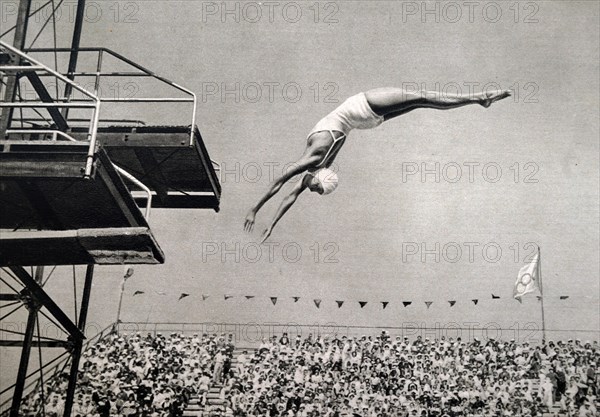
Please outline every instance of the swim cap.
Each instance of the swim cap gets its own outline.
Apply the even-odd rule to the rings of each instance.
[[[337,188],[338,184],[338,177],[335,172],[328,168],[322,168],[315,172],[311,173],[319,182],[323,189],[323,196],[331,193]]]

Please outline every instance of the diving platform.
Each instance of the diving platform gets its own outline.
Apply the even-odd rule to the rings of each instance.
[[[113,163],[129,172],[153,191],[152,207],[165,208],[196,208],[219,210],[221,187],[219,179],[197,127],[194,128],[193,137],[190,144],[190,127],[170,126],[143,126],[139,127],[119,126],[98,129],[97,139],[107,153]],[[133,185],[132,192],[136,201],[141,206],[145,206],[147,202],[147,195]],[[71,136],[84,138],[85,133],[73,131]]]
[[[98,147],[93,156],[91,175],[85,176],[88,160],[89,142],[7,141],[0,141],[0,266],[20,265],[123,264],[155,264],[164,262],[164,255],[153,236],[147,222],[130,193],[121,176],[103,148]]]
[[[221,187],[219,178],[202,139],[199,129],[195,127],[192,135],[188,126],[111,126],[97,128],[96,139],[114,164],[125,170],[149,188],[152,194],[151,207],[163,208],[212,209],[218,212],[220,203]],[[53,138],[50,133],[40,134],[23,129],[6,135],[9,140],[42,140],[46,143]],[[141,208],[148,204],[148,195],[138,186],[133,183],[130,187],[134,199]],[[86,129],[74,127],[67,132],[70,137],[83,142],[87,137],[88,133]]]

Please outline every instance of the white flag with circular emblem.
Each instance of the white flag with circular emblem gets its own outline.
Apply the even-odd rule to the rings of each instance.
[[[538,286],[539,272],[538,266],[539,258],[539,251],[534,257],[532,261],[527,265],[523,266],[520,270],[516,281],[513,293],[514,298],[519,299],[524,295],[528,293],[532,292],[539,288]]]

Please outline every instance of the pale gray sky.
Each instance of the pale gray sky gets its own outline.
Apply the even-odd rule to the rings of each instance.
[[[520,305],[511,298],[513,283],[532,242],[541,245],[548,328],[599,330],[599,259],[598,2],[545,1],[508,3],[478,2],[472,11],[461,1],[453,11],[446,3],[428,3],[433,14],[422,14],[422,2],[378,1],[319,2],[316,18],[314,2],[227,3],[230,13],[224,13],[221,2],[173,1],[95,2],[101,14],[91,9],[81,45],[106,45],[199,94],[198,124],[212,158],[228,170],[224,178],[221,212],[154,210],[150,224],[167,257],[166,265],[138,267],[126,290],[122,319],[137,321],[180,321],[338,323],[342,325],[392,326],[410,322],[498,323],[503,327],[540,323],[539,305],[533,294]],[[272,263],[267,246],[255,263],[258,234],[245,236],[241,227],[247,210],[268,187],[270,164],[276,173],[302,153],[307,133],[317,121],[348,96],[374,87],[393,86],[467,92],[490,83],[517,90],[515,96],[485,109],[473,106],[450,111],[417,110],[369,131],[353,131],[336,160],[341,186],[330,196],[304,195],[277,227],[270,240],[274,248]],[[90,321],[102,324],[114,321],[122,267],[99,267],[94,285]],[[188,123],[178,107],[161,112],[154,106],[144,112],[149,123]],[[282,196],[277,197],[259,213],[257,230],[266,225]],[[421,179],[422,168],[433,169],[439,163],[439,182],[432,173]],[[440,260],[429,254],[421,261],[422,250],[437,248]],[[177,304],[177,296],[183,292],[193,294]],[[599,333],[581,332],[580,337],[597,338]],[[153,93],[142,83],[138,95]],[[282,297],[274,308],[268,296]],[[62,281],[56,280],[53,289],[58,295]],[[310,300],[323,299],[320,310]],[[413,306],[403,308],[404,300],[413,300]],[[334,300],[347,300],[340,310]],[[356,301],[370,301],[363,310]],[[391,302],[384,311],[378,301]],[[114,112],[125,118],[138,114]],[[238,296],[223,302],[223,294]],[[447,300],[459,301],[451,310]],[[423,301],[435,302],[428,311]],[[132,298],[135,289],[146,294]],[[492,302],[490,293],[503,296]],[[290,297],[303,297],[295,305]],[[200,294],[211,294],[204,303]],[[299,247],[303,253],[293,262]],[[482,299],[476,307],[470,299]],[[241,295],[256,295],[247,301]]]

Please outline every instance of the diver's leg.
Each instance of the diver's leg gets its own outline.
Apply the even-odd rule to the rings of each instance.
[[[488,108],[493,102],[504,98],[510,96],[510,91],[504,90],[485,91],[480,93],[470,94],[457,94],[426,91],[409,91],[399,88],[380,88],[364,92],[367,100],[373,111],[379,115],[384,116],[387,120],[417,108],[430,108],[443,110],[456,108],[472,104],[478,104]]]

